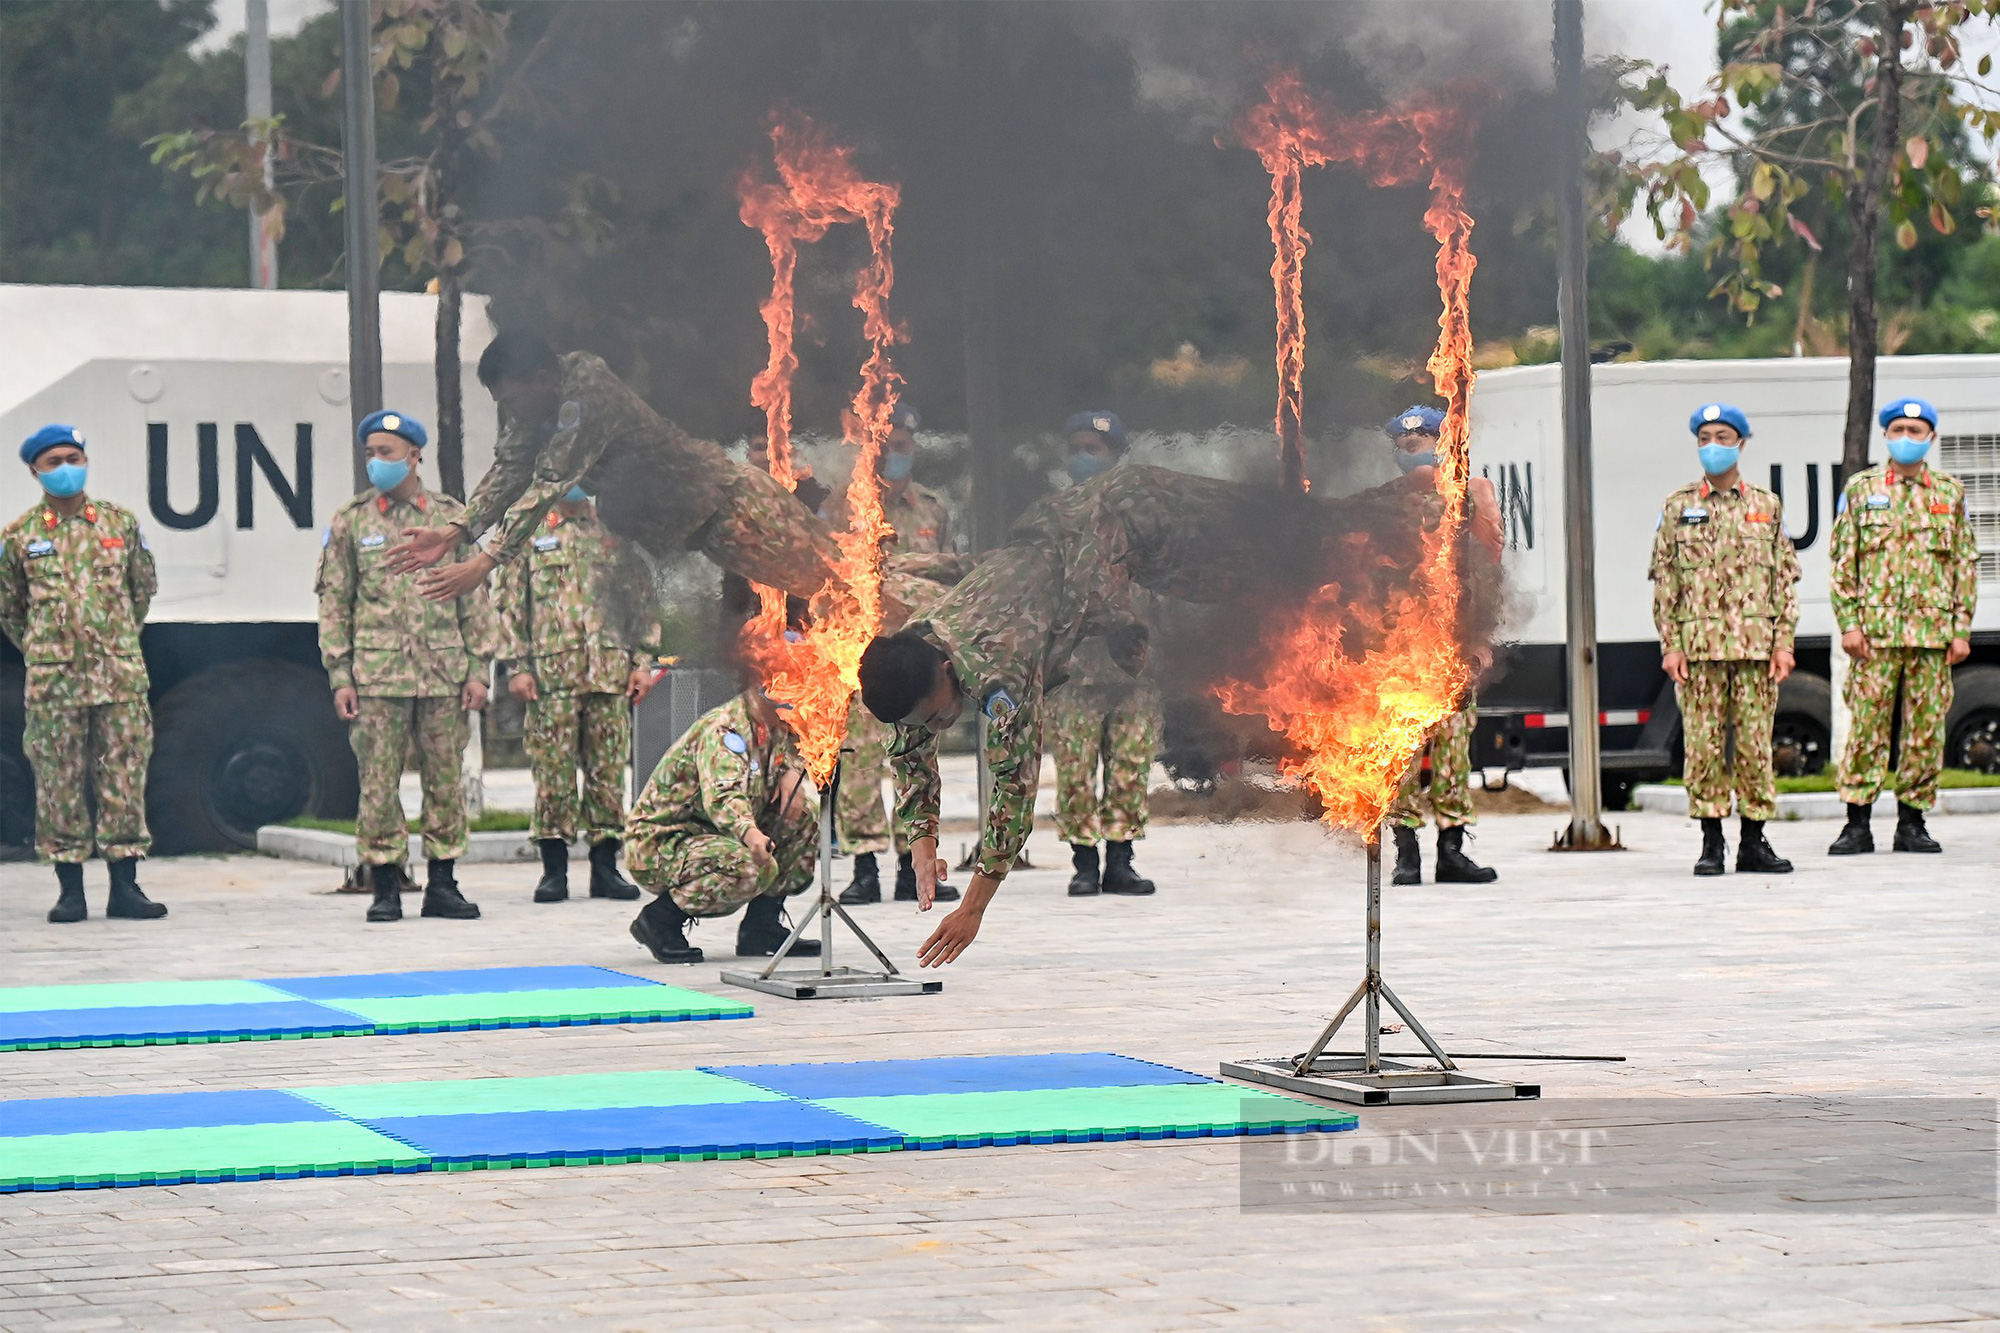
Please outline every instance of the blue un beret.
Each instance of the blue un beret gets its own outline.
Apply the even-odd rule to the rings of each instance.
[[[1724,403],[1708,403],[1696,409],[1690,417],[1689,426],[1691,433],[1698,435],[1700,428],[1705,424],[1719,423],[1731,426],[1741,437],[1748,438],[1751,434],[1748,417],[1740,408]]]
[[[901,427],[914,432],[920,428],[921,416],[916,408],[906,402],[899,401],[890,408],[890,422],[892,427]]]
[[[1445,414],[1435,408],[1414,405],[1383,424],[1383,432],[1393,440],[1405,434],[1418,433],[1440,436]]]
[[[357,442],[364,443],[371,433],[384,432],[398,435],[419,448],[427,446],[427,430],[421,422],[408,415],[383,409],[366,416],[357,428]]]
[[[1920,398],[1911,397],[1893,399],[1879,411],[1878,418],[1879,424],[1884,430],[1894,421],[1901,419],[1922,419],[1934,429],[1938,426],[1938,415],[1936,409],[1927,401]]]
[[[1090,431],[1097,434],[1116,451],[1123,452],[1128,446],[1126,430],[1121,420],[1115,413],[1102,409],[1076,413],[1065,420],[1062,431],[1067,435],[1082,431]]]
[[[24,462],[31,466],[41,454],[52,448],[68,445],[83,447],[85,442],[81,433],[71,426],[59,424],[50,424],[41,428],[28,437],[20,447],[19,453]]]

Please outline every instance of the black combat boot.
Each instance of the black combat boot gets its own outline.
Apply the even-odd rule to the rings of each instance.
[[[418,886],[409,874],[406,866],[400,862],[392,865],[376,867],[378,871],[387,871],[399,893],[418,892]]]
[[[376,923],[400,921],[403,917],[401,901],[401,880],[407,876],[398,874],[401,866],[376,865],[363,868],[375,896],[366,913],[366,921]]]
[[[1438,848],[1435,875],[1435,883],[1485,884],[1495,882],[1499,876],[1496,869],[1478,865],[1463,853],[1462,847],[1465,830],[1462,826],[1440,828],[1438,835]]]
[[[881,902],[881,885],[876,853],[857,853],[854,858],[853,872],[850,884],[839,894],[838,901],[846,906],[874,904]],[[910,872],[914,880],[914,869]]]
[[[80,863],[57,862],[54,867],[59,886],[58,903],[48,911],[47,919],[50,923],[63,924],[79,922],[87,918],[87,904],[84,892],[83,868]]]
[[[1764,833],[1764,821],[1746,817],[1740,817],[1740,833],[1735,868],[1738,873],[1758,873],[1781,874],[1792,873],[1793,863],[1778,856],[1768,842]]]
[[[1132,896],[1152,895],[1156,890],[1153,882],[1138,875],[1133,866],[1133,844],[1129,841],[1106,841],[1105,846],[1105,867],[1101,882],[1102,893]]]
[[[1099,894],[1101,887],[1099,855],[1096,844],[1071,844],[1074,873],[1068,885],[1068,896],[1093,896]]]
[[[1942,849],[1940,844],[1927,833],[1923,810],[1899,801],[1898,806],[1898,821],[1892,843],[1892,849],[1898,852],[1939,853]]]
[[[1828,855],[1839,856],[1872,853],[1876,850],[1869,824],[1872,805],[1863,803],[1847,803],[1847,823],[1828,850]]]
[[[592,844],[589,855],[591,869],[589,897],[625,901],[637,900],[640,896],[640,889],[620,874],[617,865],[617,855],[621,845],[616,838],[607,838]]]
[[[634,918],[629,933],[660,962],[667,964],[695,964],[703,961],[703,950],[689,944],[683,931],[693,919],[677,905],[668,893],[660,893]]]
[[[428,862],[428,874],[420,915],[427,918],[434,917],[453,919],[476,919],[481,915],[478,906],[463,897],[454,879],[454,860],[433,859]]]
[[[560,838],[543,838],[537,842],[543,873],[533,892],[533,901],[537,903],[552,903],[566,901],[569,895],[568,878],[569,844]]]
[[[168,914],[168,907],[147,898],[137,882],[137,858],[128,857],[108,861],[110,891],[105,916],[112,918],[147,920],[162,918]]]
[[[1719,876],[1725,873],[1726,867],[1727,848],[1722,829],[1722,820],[1718,817],[1705,817],[1700,820],[1702,832],[1702,844],[1701,853],[1692,872],[1697,876]]]
[[[736,954],[742,957],[767,957],[776,953],[790,934],[782,919],[782,895],[766,894],[751,899],[745,906],[737,937]],[[820,940],[801,938],[794,942],[787,957],[817,957],[822,953]]]
[[[911,854],[906,851],[899,854],[898,870],[894,897],[896,901],[917,901],[916,874]],[[948,883],[939,882],[934,885],[934,902],[951,902],[960,900],[960,892]]]
[[[1392,827],[1396,849],[1396,859],[1391,878],[1391,885],[1416,885],[1421,883],[1421,851],[1415,830],[1397,823]]]

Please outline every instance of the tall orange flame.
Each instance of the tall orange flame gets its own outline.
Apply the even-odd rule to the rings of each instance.
[[[1477,100],[1471,87],[1451,86],[1423,105],[1351,116],[1321,108],[1288,70],[1267,81],[1268,101],[1238,126],[1247,145],[1257,149],[1273,175],[1272,230],[1278,257],[1272,270],[1278,293],[1279,432],[1288,483],[1295,457],[1303,485],[1303,454],[1297,442],[1299,379],[1304,355],[1300,271],[1306,238],[1297,204],[1300,167],[1339,162],[1358,166],[1379,186],[1427,180],[1432,198],[1424,222],[1438,242],[1439,334],[1428,364],[1437,393],[1447,404],[1434,477],[1438,512],[1426,518],[1421,566],[1406,576],[1383,579],[1387,594],[1329,585],[1276,617],[1265,633],[1271,661],[1261,682],[1225,681],[1217,694],[1231,712],[1264,714],[1298,755],[1285,761],[1284,774],[1319,795],[1327,822],[1372,835],[1393,801],[1408,764],[1430,729],[1456,709],[1473,678],[1456,633],[1462,580],[1458,562],[1469,478],[1469,404],[1472,382],[1469,289],[1476,262],[1469,245],[1473,220],[1465,209],[1464,185],[1471,158]]]
[[[824,788],[838,762],[861,653],[880,627],[884,540],[891,531],[883,516],[877,462],[901,383],[889,351],[902,337],[887,313],[894,282],[891,242],[899,187],[865,179],[852,164],[852,150],[832,143],[812,120],[796,113],[779,113],[771,129],[777,182],[760,181],[752,171],[739,183],[740,217],[763,233],[773,264],[773,291],[761,305],[769,349],[766,367],[752,380],[751,401],[765,411],[771,472],[789,486],[795,478],[790,442],[792,380],[798,364],[794,343],[795,279],[799,244],[819,240],[834,224],[862,222],[870,238],[871,260],[857,273],[853,303],[862,313],[870,354],[862,367],[845,440],[858,449],[847,491],[848,528],[837,534],[839,585],[829,584],[815,599],[811,626],[788,632],[784,594],[760,586],[760,612],[743,628],[743,652],[772,697],[790,705],[788,720],[813,781]]]

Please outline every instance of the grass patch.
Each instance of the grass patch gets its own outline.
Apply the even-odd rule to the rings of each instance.
[[[1829,793],[1837,790],[1837,778],[1831,771],[1813,775],[1801,776],[1781,776],[1776,779],[1776,790],[1781,794]],[[2000,775],[1976,770],[1945,769],[1940,776],[1939,787],[1949,789],[2000,787]],[[1665,779],[1666,785],[1684,786],[1681,778]]]
[[[528,832],[532,825],[532,818],[527,812],[511,811],[490,811],[469,822],[469,831],[476,833],[507,832]],[[299,815],[282,826],[351,835],[355,834],[355,822],[351,820],[327,819]],[[419,834],[423,831],[420,820],[406,820],[409,833]]]

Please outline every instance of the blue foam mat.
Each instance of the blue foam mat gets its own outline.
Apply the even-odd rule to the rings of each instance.
[[[1106,1053],[1021,1056],[954,1057],[819,1064],[810,1063],[703,1067],[704,1072],[730,1077],[781,1093],[810,1100],[858,1097],[1006,1091],[1035,1091],[1085,1087],[1144,1086],[1214,1082],[1209,1078],[1130,1057]]]
[[[659,982],[595,966],[548,966],[442,970],[390,973],[259,979],[262,984],[306,1000],[331,1001],[359,998],[386,998],[621,986],[648,987]]]
[[[795,1102],[745,1102],[687,1106],[515,1112],[361,1120],[357,1122],[447,1163],[490,1159],[634,1156],[657,1154],[830,1151],[834,1149],[901,1148],[903,1135],[826,1109]]]
[[[283,1090],[216,1091],[157,1094],[141,1094],[0,1101],[0,1137],[214,1127],[338,1120],[344,1118]]]
[[[175,1035],[198,1037],[244,1034],[282,1034],[347,1030],[364,1032],[374,1025],[352,1012],[304,1000],[252,1004],[175,1005],[65,1010],[39,1010],[0,1014],[0,1046],[25,1043],[136,1040]]]

